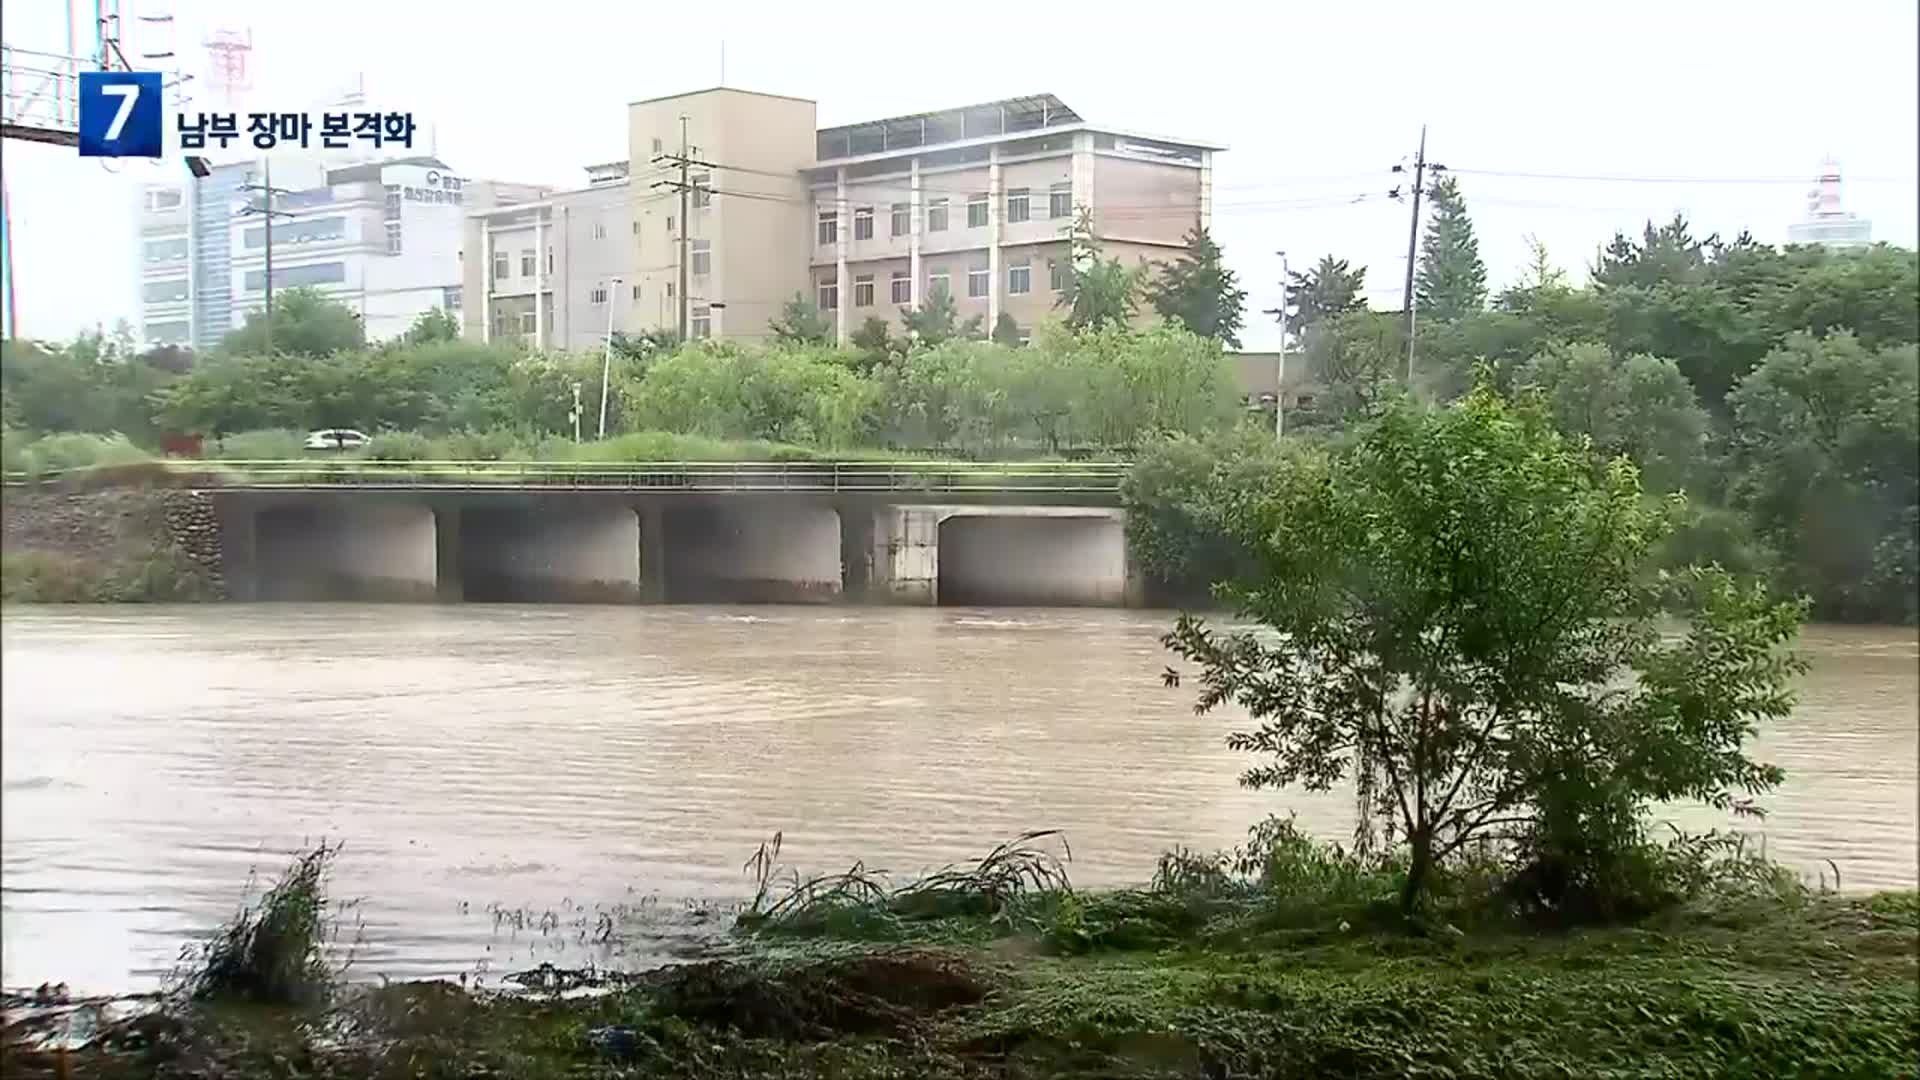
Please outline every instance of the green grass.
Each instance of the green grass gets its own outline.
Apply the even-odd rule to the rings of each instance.
[[[445,984],[413,983],[363,989],[325,1009],[195,1004],[115,1030],[110,1046],[74,1056],[71,1076],[452,1077],[1015,1077],[1637,1077],[1908,1076],[1919,1053],[1915,893],[1859,898],[1812,896],[1804,904],[1679,911],[1641,925],[1556,933],[1516,930],[1436,936],[1361,930],[1203,941],[1169,927],[1172,937],[1063,956],[1039,934],[1015,928],[970,943],[877,945],[817,937],[730,960],[688,965],[617,981],[598,997],[471,995]],[[1079,894],[1087,904],[1158,925],[1166,915],[1150,893]],[[6,1075],[35,1075],[47,1056],[10,1049]]]
[[[276,886],[192,956],[184,990],[155,1012],[116,1025],[65,1061],[30,1044],[24,1023],[10,1028],[0,1058],[6,1076],[138,1077],[811,1077],[1220,1077],[1383,1078],[1909,1076],[1920,1049],[1920,903],[1912,891],[1846,899],[1695,846],[1701,882],[1690,901],[1633,924],[1552,931],[1513,916],[1443,921],[1489,907],[1488,862],[1454,865],[1431,920],[1412,925],[1381,915],[1396,886],[1394,865],[1310,844],[1284,819],[1257,825],[1248,847],[1220,857],[1171,856],[1151,889],[1080,892],[1065,879],[1065,844],[1051,832],[1026,834],[969,863],[899,886],[860,867],[807,879],[781,866],[778,834],[746,863],[756,886],[729,957],[623,976],[539,969],[518,980],[528,993],[474,993],[440,982],[340,989],[321,949],[327,848],[302,856]]]

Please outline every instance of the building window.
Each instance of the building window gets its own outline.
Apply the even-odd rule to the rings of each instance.
[[[988,223],[989,200],[986,193],[975,193],[969,197],[967,205],[967,228],[984,228]]]
[[[1049,217],[1055,219],[1069,217],[1072,211],[1072,186],[1070,181],[1052,184],[1049,195]]]
[[[634,236],[639,236],[641,232],[639,222],[637,219],[631,222],[631,231]]]
[[[606,225],[602,222],[595,222],[592,226],[592,238],[597,240],[606,238],[607,234],[607,230]]]
[[[509,255],[504,251],[495,251],[493,257],[493,276],[496,281],[508,278],[510,274],[510,264]]]
[[[897,237],[908,235],[911,227],[911,208],[909,203],[893,203],[891,209],[891,236]]]
[[[838,233],[838,216],[837,211],[820,211],[818,217],[818,244],[823,245],[832,245],[837,243]]]
[[[655,154],[660,154],[663,150],[663,144],[662,139],[656,137],[651,140],[651,152]]]
[[[897,271],[892,274],[890,285],[890,299],[893,304],[904,305],[911,303],[911,278],[910,273]]]
[[[461,309],[463,297],[463,288],[459,286],[447,286],[443,288],[442,306],[449,311],[457,311]]]
[[[631,296],[633,301],[637,302],[641,299],[642,285],[634,284],[631,289]]]
[[[1031,328],[1016,326],[1017,338],[1018,344],[1023,347],[1031,345],[1032,333]]]
[[[520,274],[524,277],[533,277],[536,273],[536,253],[531,249],[522,249],[520,259]]]
[[[387,221],[385,225],[386,251],[390,255],[397,255],[402,253],[402,224],[398,221]]]
[[[1068,281],[1068,268],[1066,263],[1054,260],[1048,260],[1049,274],[1049,286],[1051,291],[1060,292],[1066,289]]]
[[[690,177],[691,193],[691,206],[695,209],[705,209],[711,204],[712,195],[711,186],[711,176],[707,174],[697,174]]]
[[[967,273],[967,289],[969,298],[982,298],[988,295],[990,287],[990,269],[986,267],[975,267],[969,269]]]
[[[665,226],[666,230],[669,235],[673,234],[675,227],[675,218],[671,215],[665,216]]]
[[[146,192],[146,207],[148,211],[154,212],[174,209],[182,206],[183,198],[180,189],[151,189]]]
[[[854,307],[871,307],[874,302],[874,278],[872,274],[856,275],[854,282]]]
[[[594,286],[590,291],[590,303],[596,305],[604,304],[608,302],[609,296],[609,290],[605,285]]]
[[[949,200],[943,197],[929,201],[926,213],[927,217],[926,228],[927,232],[940,232],[948,230],[948,208]]]
[[[704,339],[711,336],[711,309],[709,305],[693,305],[691,309],[690,322],[690,336],[695,339]]]
[[[1016,265],[1012,265],[1008,267],[1007,289],[1008,295],[1024,295],[1031,292],[1031,268],[1029,264],[1023,263]]]
[[[385,185],[384,218],[389,221],[397,220],[400,216],[402,196],[400,185]]]
[[[1008,189],[1006,200],[1006,221],[1010,223],[1029,221],[1029,188],[1023,188]]]
[[[822,311],[836,310],[838,306],[838,290],[837,281],[831,280],[821,280],[817,287],[818,308]]]
[[[854,210],[854,241],[869,240],[873,239],[874,223],[874,212],[872,207],[861,207]]]
[[[949,275],[944,269],[929,273],[927,293],[928,297],[932,298],[950,292],[950,280]]]
[[[522,312],[519,316],[520,330],[522,334],[531,334],[537,331],[537,318],[534,312]]]
[[[665,293],[668,299],[672,299],[675,295],[675,285],[671,280],[665,283]]]
[[[711,259],[710,240],[702,239],[695,239],[690,241],[691,252],[690,259],[690,272],[697,276],[704,276],[711,273]]]
[[[550,245],[546,250],[545,254],[546,274],[552,275],[554,268],[554,261],[553,250]]]

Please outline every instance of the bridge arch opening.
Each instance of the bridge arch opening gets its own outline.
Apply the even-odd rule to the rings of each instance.
[[[937,602],[943,606],[1123,606],[1127,597],[1127,559],[1123,517],[1115,513],[1007,515],[957,514],[945,518],[939,526]]]
[[[834,601],[842,594],[842,518],[833,506],[805,500],[732,496],[727,498],[664,501],[647,512],[662,514],[664,600],[670,603],[810,603]]]

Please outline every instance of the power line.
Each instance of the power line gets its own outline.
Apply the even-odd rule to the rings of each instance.
[[[1664,184],[1695,184],[1744,185],[1787,184],[1804,185],[1814,182],[1810,177],[1707,177],[1571,174],[1457,167],[1450,171],[1462,174],[1521,179],[1557,181]],[[1846,177],[1847,183],[1893,183],[1912,184],[1920,181],[1914,177]]]

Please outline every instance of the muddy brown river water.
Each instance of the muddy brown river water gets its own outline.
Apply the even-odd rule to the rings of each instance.
[[[775,829],[785,833],[784,860],[807,872],[842,869],[857,858],[902,876],[977,855],[1024,828],[1064,828],[1077,884],[1143,882],[1164,848],[1230,846],[1259,815],[1294,811],[1314,832],[1340,839],[1351,830],[1350,796],[1240,791],[1233,778],[1248,760],[1221,745],[1232,718],[1191,715],[1192,689],[1162,689],[1164,613],[1101,610],[637,607],[253,607],[9,609],[1,621],[0,981],[12,987],[52,980],[104,991],[150,988],[188,940],[234,910],[252,867],[270,876],[295,846],[321,838],[344,841],[333,892],[359,901],[346,925],[361,938],[356,975],[492,978],[540,962],[643,965],[718,927],[704,905],[743,895],[742,861]],[[1915,885],[1919,672],[1912,629],[1809,627],[1800,646],[1812,663],[1796,715],[1762,738],[1758,753],[1788,770],[1759,827],[1770,853],[1810,872],[1835,862],[1848,889]],[[1712,812],[1677,807],[1673,816],[1691,828],[1727,824]]]

